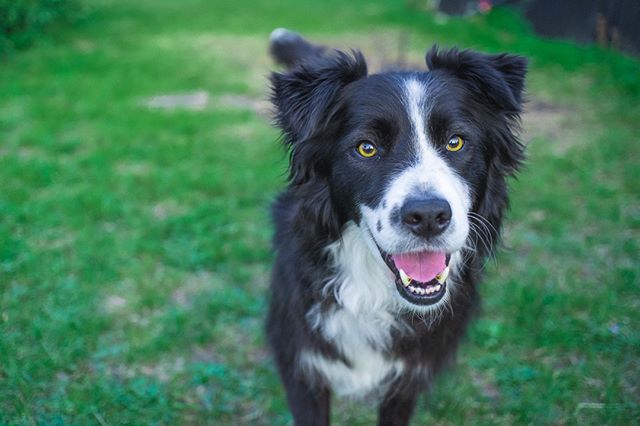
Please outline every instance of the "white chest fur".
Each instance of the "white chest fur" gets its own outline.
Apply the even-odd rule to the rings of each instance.
[[[345,229],[340,241],[328,247],[333,257],[337,274],[325,287],[326,294],[333,293],[339,306],[323,314],[317,306],[308,313],[307,320],[313,328],[322,334],[325,339],[333,344],[349,362],[349,366],[341,360],[328,359],[317,353],[310,351],[301,352],[299,360],[301,368],[321,375],[331,386],[333,391],[338,395],[361,396],[368,393],[401,372],[403,368],[402,361],[391,359],[385,354],[390,343],[392,330],[400,326],[392,312],[398,312],[398,302],[393,285],[393,276],[378,256],[374,256],[362,231],[356,225],[350,225]]]
[[[384,354],[384,347],[378,346],[376,341],[368,341],[366,336],[375,337],[374,324],[367,322],[372,319],[356,318],[350,313],[343,310],[339,310],[325,317],[322,329],[323,335],[338,348],[350,364],[348,365],[341,360],[328,359],[316,353],[308,351],[301,354],[300,361],[303,369],[312,369],[315,374],[320,374],[330,384],[332,389],[337,395],[358,397],[369,393],[383,384],[388,382],[404,368],[401,361],[390,359]]]

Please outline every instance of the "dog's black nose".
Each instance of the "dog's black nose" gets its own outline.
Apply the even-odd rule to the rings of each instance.
[[[406,201],[400,210],[400,216],[402,221],[415,235],[426,238],[434,237],[441,234],[447,228],[450,223],[452,214],[450,205],[446,200],[439,198],[414,198]]]

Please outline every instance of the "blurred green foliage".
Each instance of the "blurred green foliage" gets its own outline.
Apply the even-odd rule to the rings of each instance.
[[[0,57],[12,50],[29,46],[38,36],[44,30],[62,22],[69,22],[79,16],[80,6],[78,0],[0,0]]]

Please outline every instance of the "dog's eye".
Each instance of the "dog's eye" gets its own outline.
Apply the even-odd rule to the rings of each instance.
[[[365,158],[369,158],[374,157],[377,153],[377,148],[371,142],[363,141],[364,142],[360,142],[357,148],[357,152],[363,157]]]
[[[446,149],[451,152],[456,152],[463,148],[464,142],[464,141],[460,136],[454,135],[449,140],[446,146]]]

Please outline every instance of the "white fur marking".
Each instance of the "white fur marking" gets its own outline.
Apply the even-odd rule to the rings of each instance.
[[[350,367],[340,361],[330,360],[316,353],[305,351],[300,354],[300,361],[302,368],[310,368],[321,373],[331,386],[337,396],[359,398],[372,393],[383,393],[388,383],[402,371],[403,365],[401,361],[390,362],[378,353],[363,347],[358,351],[357,357]]]
[[[406,81],[406,94],[409,116],[413,126],[414,132],[417,138],[417,143],[420,148],[426,146],[428,143],[426,138],[424,120],[424,111],[422,111],[424,100],[425,87],[419,82],[413,79]]]
[[[375,233],[375,243],[387,253],[402,253],[428,250],[452,253],[451,267],[453,276],[457,276],[457,270],[461,260],[458,252],[466,245],[469,231],[468,213],[471,207],[471,195],[466,183],[445,161],[428,139],[424,119],[430,107],[426,103],[425,95],[426,87],[415,79],[408,79],[404,88],[406,110],[413,127],[415,137],[414,144],[416,155],[415,164],[402,170],[388,184],[382,202],[375,208],[361,206],[361,212],[367,228],[374,230],[378,222],[385,224],[381,230]],[[445,232],[432,243],[427,243],[422,239],[417,237],[393,218],[394,211],[402,206],[406,200],[415,194],[419,196],[425,193],[431,193],[448,201],[452,211],[451,223]],[[447,294],[438,304],[427,307],[412,307],[416,312],[436,311],[449,302],[449,293],[453,287],[452,282],[456,279],[452,277],[447,280]]]
[[[428,140],[423,116],[428,108],[425,104],[425,87],[413,78],[405,82],[405,95],[408,115],[414,128],[415,138],[414,144],[417,156],[415,165],[402,170],[388,185],[382,203],[374,209],[363,206],[362,212],[369,229],[375,229],[378,221],[385,224],[382,230],[376,233],[376,243],[388,253],[398,253],[425,250],[430,248],[434,250],[443,250],[452,253],[462,248],[466,241],[469,230],[467,213],[471,207],[471,198],[467,184],[446,162]],[[409,231],[394,224],[391,217],[393,210],[400,207],[414,192],[418,195],[425,193],[435,194],[447,200],[451,207],[452,213],[451,223],[443,235],[437,239],[441,242],[440,247],[426,247],[424,241],[412,235]]]
[[[281,38],[289,36],[292,33],[288,30],[284,28],[275,28],[271,33],[269,38],[271,42],[273,42]]]
[[[350,361],[351,368],[341,361],[330,360],[312,352],[303,352],[300,356],[300,364],[303,369],[312,369],[323,375],[338,395],[361,397],[401,373],[404,364],[400,361],[390,359],[384,354],[392,340],[390,334],[393,329],[402,328],[404,324],[398,322],[394,314],[400,310],[399,299],[395,287],[393,275],[382,260],[367,232],[350,222],[344,229],[342,238],[328,247],[335,263],[336,275],[325,287],[325,292],[333,291],[340,307],[322,314],[317,306],[308,313],[307,319],[313,328],[318,329],[327,340],[335,345],[338,350]]]

